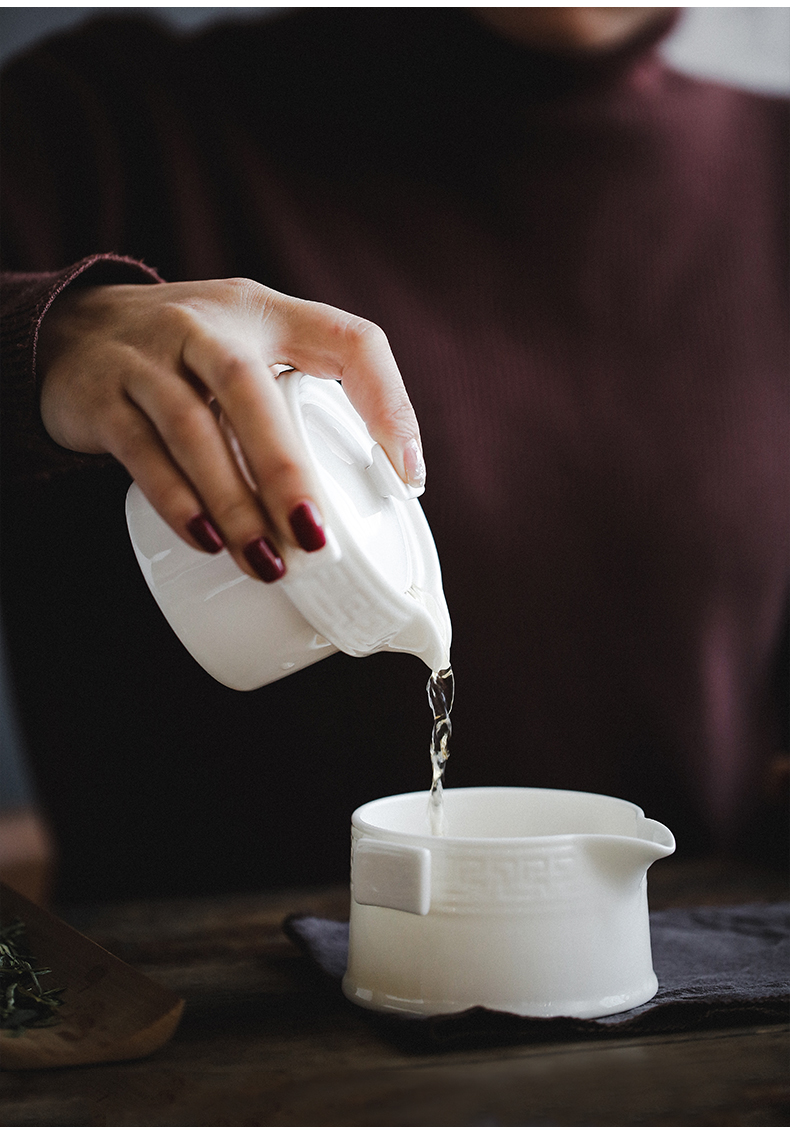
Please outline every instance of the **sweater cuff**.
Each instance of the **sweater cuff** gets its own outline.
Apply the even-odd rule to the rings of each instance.
[[[58,446],[48,435],[40,417],[40,389],[36,366],[39,331],[42,320],[54,301],[67,287],[121,284],[143,284],[164,282],[156,272],[139,261],[117,255],[107,254],[88,257],[58,272],[27,274],[16,273],[3,277],[2,287],[3,351],[2,416],[4,476],[17,479],[44,479],[81,467],[94,467],[115,463],[111,456],[76,453]]]

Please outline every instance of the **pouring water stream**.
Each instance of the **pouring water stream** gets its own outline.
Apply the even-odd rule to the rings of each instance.
[[[443,801],[443,779],[446,763],[449,757],[449,742],[452,731],[450,715],[454,698],[454,679],[452,668],[448,667],[432,673],[427,685],[428,700],[433,714],[433,726],[431,744],[432,782],[430,790],[429,811],[432,835],[445,835],[446,829]]]

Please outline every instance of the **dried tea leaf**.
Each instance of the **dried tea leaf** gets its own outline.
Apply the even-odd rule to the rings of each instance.
[[[11,1031],[18,1036],[27,1029],[54,1025],[59,1021],[58,1008],[64,1003],[61,997],[65,988],[51,989],[43,988],[39,977],[52,973],[50,968],[37,966],[37,960],[31,955],[23,921],[16,919],[0,930],[0,1028]]]

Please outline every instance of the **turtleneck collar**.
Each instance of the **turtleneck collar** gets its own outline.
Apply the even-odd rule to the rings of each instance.
[[[658,45],[679,17],[670,12],[626,44],[610,52],[571,57],[535,51],[497,34],[465,8],[378,8],[304,9],[260,25],[242,40],[232,37],[232,55],[234,83],[250,88],[243,104],[256,119],[254,129],[267,139],[270,152],[301,164],[308,151],[310,169],[324,168],[335,178],[346,165],[358,173],[363,166],[384,178],[391,169],[418,168],[450,183],[473,164],[476,170],[500,153],[520,146],[525,120],[550,109],[556,103],[589,93],[591,85],[603,93],[628,81],[631,75],[661,65]],[[268,52],[268,59],[298,62],[299,82],[271,83],[272,71],[259,65]],[[191,63],[210,91],[216,34],[206,38],[206,53]]]
[[[467,64],[474,62],[475,69],[483,69],[476,93],[484,86],[505,95],[548,99],[587,90],[592,86],[609,86],[626,80],[633,74],[660,64],[659,46],[678,23],[683,13],[678,8],[664,13],[626,42],[610,50],[587,53],[550,51],[527,46],[505,36],[480,19],[471,9],[455,9],[455,38],[447,26],[447,62],[456,53],[458,63],[468,51]]]

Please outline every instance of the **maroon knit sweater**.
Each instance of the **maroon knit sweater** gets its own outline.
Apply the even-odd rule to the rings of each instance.
[[[515,47],[478,26],[467,12],[442,9],[316,9],[183,40],[138,20],[110,19],[41,47],[9,68],[3,98],[4,411],[3,610],[34,769],[63,845],[63,892],[70,896],[343,878],[350,807],[377,795],[427,786],[429,723],[422,666],[411,657],[335,658],[253,694],[232,693],[211,681],[176,642],[147,593],[126,538],[122,509],[127,477],[108,461],[65,454],[49,441],[36,416],[35,323],[60,287],[86,281],[185,279],[241,275],[372,318],[386,330],[421,422],[429,473],[424,505],[438,545],[454,629],[453,661],[458,688],[448,785],[515,783],[619,793],[675,828],[682,851],[745,841],[767,829],[760,802],[763,779],[780,742],[786,691],[780,668],[788,595],[787,108],[784,102],[682,77],[665,68],[647,42],[594,64],[553,60]],[[313,841],[301,858],[283,849],[294,791]]]

